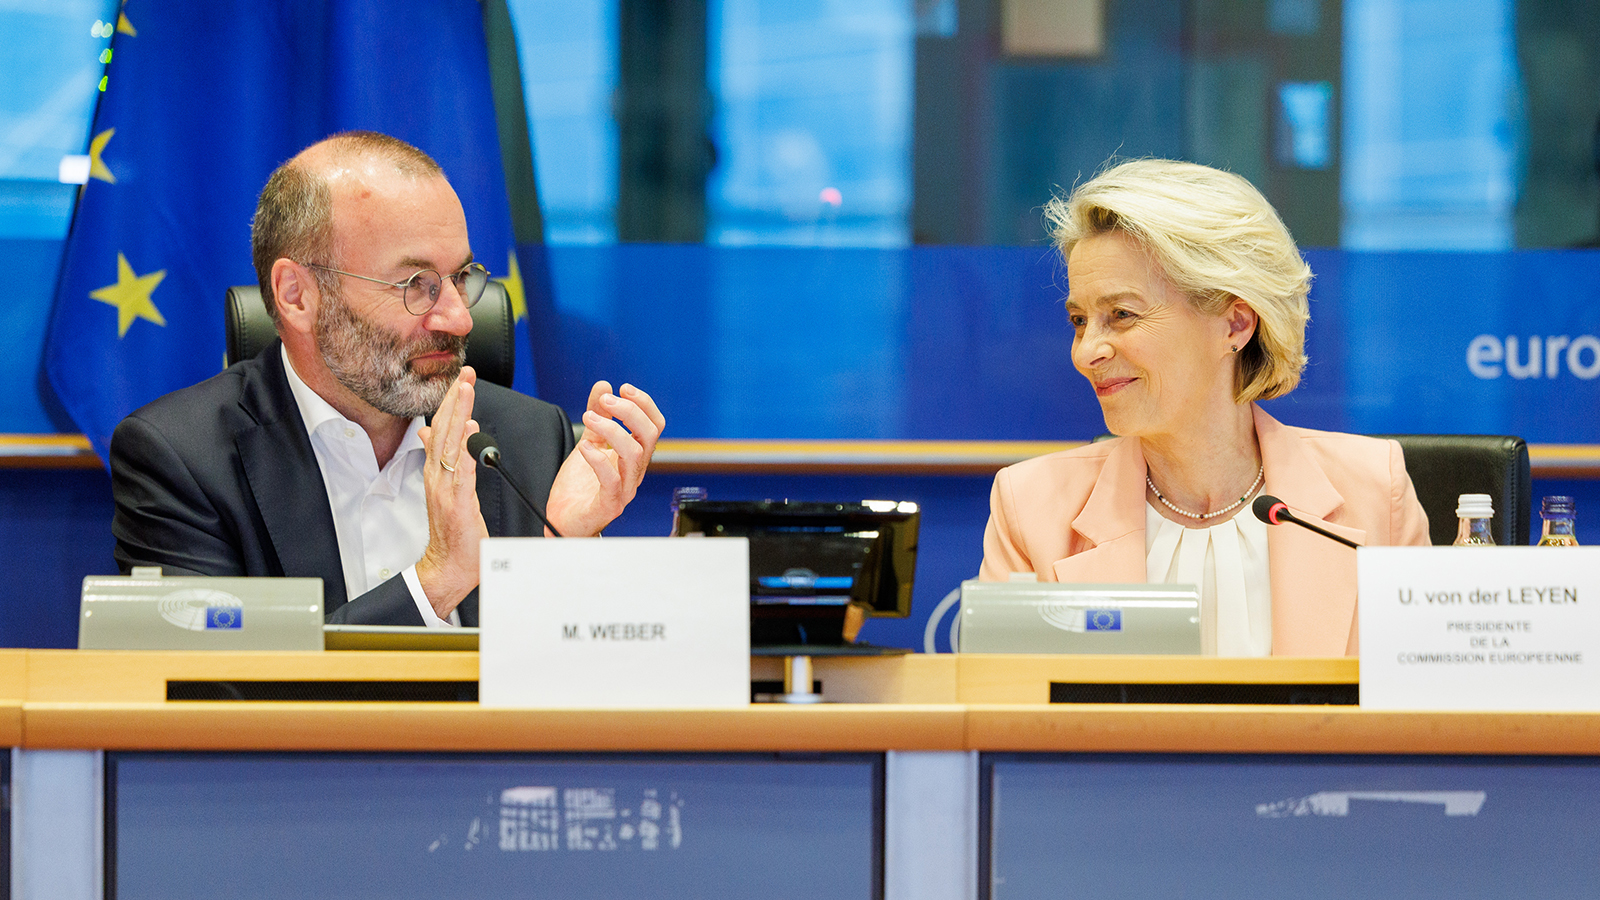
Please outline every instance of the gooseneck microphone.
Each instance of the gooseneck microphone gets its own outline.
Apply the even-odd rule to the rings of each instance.
[[[560,531],[549,521],[540,507],[533,502],[525,491],[500,467],[500,453],[496,440],[490,435],[481,431],[469,436],[466,443],[466,449],[479,465],[495,470],[550,532],[554,537],[562,537]]]
[[[1296,517],[1289,509],[1285,503],[1275,496],[1263,494],[1257,497],[1252,506],[1252,510],[1258,519],[1270,525],[1277,525],[1287,522],[1293,523],[1320,535],[1352,548],[1359,548],[1361,545]]]

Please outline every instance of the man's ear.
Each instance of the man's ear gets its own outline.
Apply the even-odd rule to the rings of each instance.
[[[271,272],[271,281],[280,328],[305,333],[311,333],[315,325],[320,299],[320,289],[313,273],[305,267],[287,258],[279,258],[274,262]]]

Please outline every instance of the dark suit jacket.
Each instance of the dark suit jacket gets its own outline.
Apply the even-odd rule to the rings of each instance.
[[[352,600],[347,595],[330,503],[309,438],[288,383],[277,341],[255,358],[237,364],[209,380],[160,398],[134,412],[117,426],[112,439],[110,466],[113,484],[115,555],[124,573],[136,565],[160,565],[166,575],[322,577],[328,621],[362,624],[421,625],[423,621],[401,574]],[[477,383],[473,416],[502,446],[502,465],[542,507],[561,463],[575,446],[569,419],[559,408],[493,384]],[[542,535],[542,527],[500,476],[480,470],[476,488],[488,532],[494,536]],[[477,625],[476,590],[459,607],[463,625]]]

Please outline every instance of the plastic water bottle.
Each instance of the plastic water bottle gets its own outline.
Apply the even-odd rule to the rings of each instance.
[[[1454,542],[1454,546],[1492,546],[1496,543],[1493,537],[1491,526],[1493,511],[1492,496],[1485,494],[1460,494],[1458,501],[1458,533]]]
[[[671,529],[667,536],[676,536],[678,532],[680,503],[684,501],[702,501],[708,499],[708,490],[702,487],[678,487],[673,490],[670,506],[671,516]]]
[[[1573,496],[1553,495],[1543,498],[1541,514],[1543,520],[1542,533],[1537,546],[1578,546],[1575,534],[1575,504]]]

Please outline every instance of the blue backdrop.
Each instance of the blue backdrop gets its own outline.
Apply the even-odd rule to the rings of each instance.
[[[524,279],[550,277],[555,296],[530,299],[537,376],[544,395],[577,412],[593,379],[632,380],[656,395],[668,418],[668,437],[1086,439],[1104,430],[1094,398],[1069,363],[1063,273],[1045,248],[920,247],[905,250],[743,249],[696,246],[624,245],[598,248],[521,248]],[[1599,443],[1600,251],[1493,254],[1369,254],[1322,250],[1307,252],[1315,272],[1309,367],[1301,389],[1270,406],[1276,416],[1295,424],[1362,432],[1479,432],[1520,434],[1531,442]],[[74,646],[80,578],[112,571],[109,484],[103,472],[0,472],[0,565],[12,573],[11,614],[0,616],[0,646]],[[911,620],[872,620],[862,636],[875,642],[921,647],[923,622],[943,595],[977,570],[990,480],[980,477],[654,476],[610,534],[666,534],[671,487],[701,483],[717,498],[859,499],[870,496],[918,501],[924,508],[922,551]],[[59,243],[0,241],[0,256],[26,263],[7,321],[14,353],[0,359],[0,432],[72,430],[43,412],[51,399],[39,376],[39,348]],[[1536,482],[1535,492],[1577,495],[1580,541],[1600,544],[1600,481]]]
[[[548,399],[579,409],[594,378],[635,380],[662,402],[673,437],[1084,440],[1104,431],[1098,404],[1071,364],[1064,269],[1047,248],[923,247],[899,250],[624,245],[548,248],[554,298],[533,320],[539,383]],[[1305,253],[1315,273],[1306,375],[1299,390],[1268,407],[1290,424],[1363,433],[1511,433],[1534,443],[1597,443],[1600,434],[1600,251],[1378,254],[1314,249]]]

